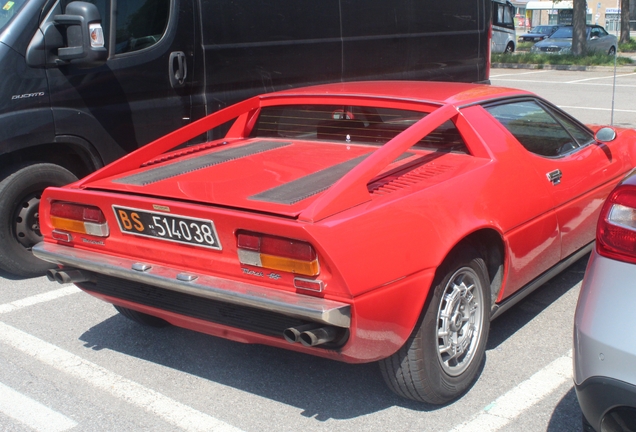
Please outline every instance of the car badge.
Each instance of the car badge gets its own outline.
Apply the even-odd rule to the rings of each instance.
[[[154,210],[169,212],[170,212],[170,208],[167,206],[153,204],[152,206]]]

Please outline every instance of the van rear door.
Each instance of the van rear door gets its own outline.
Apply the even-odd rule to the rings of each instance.
[[[105,64],[95,67],[79,64],[61,64],[57,67],[47,69],[53,111],[58,140],[83,139],[95,146],[106,163],[186,124],[193,120],[191,95],[197,92],[192,84],[195,73],[195,39],[197,22],[194,18],[193,0],[87,0],[97,6],[101,16],[108,59]],[[50,14],[63,13],[70,0],[62,0]]]

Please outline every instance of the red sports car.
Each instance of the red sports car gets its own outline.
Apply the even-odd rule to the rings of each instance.
[[[66,188],[48,188],[42,197],[40,216],[44,241],[34,248],[35,255],[60,266],[48,276],[60,282],[73,282],[88,293],[114,305],[121,314],[139,323],[156,326],[171,324],[240,342],[265,344],[352,363],[377,362],[390,389],[407,398],[440,404],[458,397],[478,378],[492,319],[590,250],[601,205],[609,192],[636,163],[636,132],[629,130],[589,128],[541,98],[525,91],[474,84],[418,82],[360,82],[316,86],[261,95],[224,109],[160,139]]]

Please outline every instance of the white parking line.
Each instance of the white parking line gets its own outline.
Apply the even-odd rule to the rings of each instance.
[[[153,390],[125,378],[69,352],[4,323],[0,322],[0,342],[20,351],[60,371],[83,381],[103,391],[162,418],[169,423],[184,430],[191,431],[224,432],[239,432],[240,430],[224,422],[181,403]]]
[[[583,110],[604,111],[612,111],[612,109],[610,108],[585,107],[579,106],[567,106],[559,105],[560,108],[567,109],[579,109]],[[615,112],[617,112],[636,113],[636,110],[634,110],[614,109]]]
[[[596,77],[577,80],[569,81],[565,82],[566,84],[579,83],[587,81],[603,79],[613,79],[614,75],[607,75],[609,76]],[[621,77],[633,75],[636,75],[636,73],[630,73],[626,74],[622,74],[618,75],[617,73],[616,77],[617,79]]]
[[[611,83],[591,83],[585,82],[571,83],[560,81],[534,80],[524,80],[500,78],[496,78],[496,81],[507,82],[529,83],[552,84],[560,84],[558,85],[567,84],[572,84],[586,86],[600,86],[611,87],[614,85]],[[631,88],[636,87],[636,85],[626,84],[616,84],[616,88],[622,87],[627,88]]]
[[[567,354],[558,358],[528,379],[506,393],[487,406],[471,420],[455,427],[451,432],[494,432],[509,424],[517,417],[526,410],[537,403],[564,383],[572,380],[572,351]]]
[[[511,75],[515,76],[532,74],[536,74],[545,73],[549,71],[547,70],[536,70],[534,71],[518,73],[513,73],[501,74],[493,75],[491,74],[490,78],[497,78],[503,76],[511,76]]]
[[[82,291],[74,285],[70,285],[56,290],[36,295],[22,299],[13,302],[0,305],[0,314],[7,313],[40,303],[50,301],[62,297],[80,292]]]
[[[77,426],[76,422],[65,416],[16,391],[0,383],[0,411],[6,415],[36,431],[40,432],[62,432]]]

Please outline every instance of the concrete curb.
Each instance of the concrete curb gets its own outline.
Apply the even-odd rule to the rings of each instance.
[[[591,71],[614,72],[614,66],[592,66],[570,65],[523,64],[515,63],[492,63],[491,68],[516,69],[528,69],[535,70],[533,69],[576,71]],[[636,72],[636,63],[631,65],[617,66],[617,72],[626,73]],[[621,52],[618,57],[626,57],[630,58],[636,62],[636,53],[632,52]]]
[[[601,71],[614,72],[614,66],[592,66],[570,65],[554,65],[532,64],[502,63],[492,63],[490,68],[513,69],[550,70],[583,71]],[[636,65],[630,65],[626,66],[617,66],[617,71],[623,73],[636,72]]]

